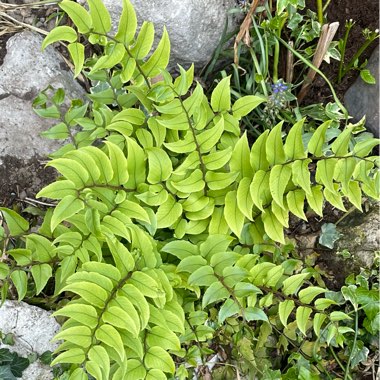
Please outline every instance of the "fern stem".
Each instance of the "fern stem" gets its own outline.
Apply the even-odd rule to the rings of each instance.
[[[358,333],[359,327],[359,323],[358,321],[359,319],[357,310],[355,310],[355,331],[353,343],[351,349],[351,350],[347,363],[346,367],[345,372],[344,380],[352,379],[349,373],[350,369],[350,365],[353,358],[356,347]]]
[[[329,346],[329,348],[334,357],[335,360],[339,366],[344,372],[345,370],[345,369],[339,358],[331,346]]]

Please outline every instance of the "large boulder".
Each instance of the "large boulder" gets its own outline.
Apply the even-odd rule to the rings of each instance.
[[[10,301],[6,301],[0,308],[0,330],[3,335],[11,334],[14,341],[14,345],[6,345],[0,342],[0,348],[4,348],[8,349],[12,352],[16,352],[19,356],[24,357],[35,354],[39,357],[46,351],[54,351],[58,345],[57,343],[51,343],[51,340],[60,329],[60,325],[51,317],[51,313],[37,307],[29,305],[23,302]],[[53,375],[49,366],[42,364],[40,360],[36,360],[23,371],[22,380],[51,380]]]
[[[376,79],[376,84],[368,84],[363,81],[360,76],[348,90],[344,97],[345,104],[349,113],[354,119],[354,121],[359,121],[366,114],[366,127],[377,137],[379,137],[379,83],[380,79],[379,56],[379,46],[377,46],[369,59],[367,68],[369,69],[371,73]]]
[[[171,42],[171,65],[174,66],[178,63],[186,67],[193,63],[199,68],[209,61],[221,38],[227,17],[227,11],[231,8],[236,6],[236,0],[152,0],[148,1],[144,0],[130,0],[135,8],[140,26],[143,21],[152,21],[155,26],[157,38],[161,37],[164,26],[167,28]],[[117,25],[122,8],[122,0],[104,0],[105,5],[109,10],[114,24]],[[229,25],[233,27],[233,22],[231,19]]]
[[[64,88],[68,97],[73,98],[84,97],[84,91],[73,79],[73,75],[68,69],[64,60],[56,50],[49,46],[43,53],[41,50],[42,36],[29,32],[22,32],[11,37],[7,42],[7,52],[0,70],[0,202],[4,202],[11,194],[24,191],[31,195],[38,191],[46,180],[38,175],[44,173],[42,166],[47,154],[52,152],[60,146],[57,142],[40,137],[40,133],[55,124],[54,120],[42,119],[35,114],[32,109],[32,102],[39,92],[49,85],[55,88]]]

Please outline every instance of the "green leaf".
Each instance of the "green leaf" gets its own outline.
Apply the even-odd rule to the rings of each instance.
[[[307,325],[311,312],[312,314],[312,309],[308,307],[301,306],[297,308],[296,313],[296,319],[297,325],[301,332],[306,336]]]
[[[142,25],[135,44],[130,50],[132,55],[136,59],[143,59],[150,51],[153,44],[154,38],[154,27],[153,23],[144,21]]]
[[[308,144],[308,148],[309,152],[313,154],[317,157],[321,157],[322,155],[322,148],[325,141],[326,131],[330,126],[331,124],[331,120],[329,120],[320,125],[313,134]]]
[[[290,295],[295,294],[304,281],[309,275],[309,273],[302,273],[300,274],[292,275],[283,282],[282,288],[285,295]]]
[[[282,225],[278,220],[271,210],[267,209],[262,213],[262,219],[264,226],[265,231],[266,233],[270,238],[283,244],[285,244],[284,234]]]
[[[90,75],[101,69],[108,69],[113,67],[120,63],[123,58],[126,51],[124,45],[121,43],[115,43],[113,44],[108,46],[107,53],[108,54],[104,55],[97,60],[95,64],[91,69],[90,73],[88,74]]]
[[[319,160],[317,164],[316,176],[316,180],[320,183],[324,185],[329,190],[334,192],[333,178],[335,167],[337,163],[338,160],[334,158],[330,159],[327,159]]]
[[[283,209],[285,209],[283,201],[283,196],[286,188],[292,175],[292,170],[290,165],[276,165],[270,170],[269,185],[271,194],[275,202]]]
[[[59,3],[59,7],[65,11],[71,19],[77,28],[79,33],[84,34],[88,33],[92,27],[92,21],[91,17],[84,7],[77,3],[73,1],[69,0],[64,0]]]
[[[148,179],[149,183],[154,184],[165,181],[169,178],[172,172],[172,163],[169,157],[165,151],[158,148],[150,148],[147,149],[149,169],[148,175]]]
[[[295,124],[293,126],[290,130],[287,137],[285,142],[284,147],[285,154],[288,160],[302,159],[307,157],[303,144],[302,137],[302,131],[303,125],[305,121],[305,118],[302,119]]]
[[[283,164],[286,160],[284,148],[282,141],[281,131],[283,122],[279,122],[270,132],[266,141],[266,157],[270,165],[273,166],[279,164]]]
[[[0,263],[0,280],[3,280],[9,275],[10,269],[6,263]],[[8,251],[8,254],[12,254]],[[12,256],[14,257],[13,254]]]
[[[81,188],[85,186],[89,178],[89,174],[85,168],[73,159],[65,158],[58,158],[49,162],[46,166],[51,166],[55,168],[67,179],[74,183],[77,188]]]
[[[343,312],[339,311],[333,311],[329,316],[331,321],[334,321],[349,320],[353,319],[350,316]]]
[[[210,153],[207,155],[203,156],[203,163],[204,163],[207,170],[216,170],[221,168],[225,166],[229,161],[232,155],[232,151],[231,147],[227,147],[229,148],[223,150],[214,152],[215,153]]]
[[[257,307],[247,307],[244,311],[244,315],[246,320],[249,321],[254,321],[259,320],[264,321],[268,321],[268,318],[265,312],[261,309]]]
[[[117,297],[112,303],[113,306],[108,307],[106,311],[104,312],[102,317],[103,321],[117,328],[123,329],[129,331],[134,337],[138,337],[140,330],[140,323],[138,315],[135,309],[130,301],[125,297]]]
[[[209,286],[214,283],[217,279],[214,274],[214,273],[213,269],[209,266],[203,266],[191,274],[188,280],[189,284],[192,284],[200,286]]]
[[[247,133],[245,132],[235,145],[229,165],[231,172],[235,171],[240,173],[241,178],[247,177],[251,178],[253,175],[253,171],[250,162],[250,151],[247,137]]]
[[[251,178],[243,177],[239,183],[239,184],[237,192],[237,205],[239,209],[245,217],[252,221],[252,212],[253,202],[250,191]]]
[[[34,281],[36,285],[36,295],[38,295],[43,289],[52,275],[52,269],[50,265],[48,264],[38,264],[40,265],[36,265],[32,266],[31,271]]]
[[[101,182],[102,183],[109,183],[113,177],[114,175],[110,160],[104,152],[98,148],[91,146],[81,147],[81,151],[84,151],[90,154],[92,158],[95,162],[100,172],[99,182],[100,180]]]
[[[16,288],[18,295],[18,301],[20,301],[25,297],[27,289],[27,276],[25,272],[21,270],[16,270],[11,273],[10,277],[13,283]]]
[[[160,347],[165,350],[174,350],[179,351],[181,348],[180,340],[175,333],[169,330],[159,326],[154,326],[147,335],[147,342],[150,347]]]
[[[306,193],[310,195],[311,194],[310,177],[310,172],[308,167],[311,162],[310,158],[305,160],[297,160],[293,162],[292,167],[292,180],[294,184],[300,186],[305,192]]]
[[[129,180],[128,167],[128,163],[126,158],[123,152],[117,145],[108,141],[104,144],[106,144],[108,149],[110,161],[113,171],[113,177],[109,184],[117,186],[125,184]]]
[[[115,39],[119,42],[123,43],[125,46],[129,46],[135,35],[137,26],[137,19],[136,14],[134,8],[129,0],[123,0],[123,9],[120,18],[118,30],[116,36],[115,34]]]
[[[250,186],[250,192],[254,203],[256,207],[263,211],[264,211],[264,205],[269,202],[271,197],[269,185],[270,172],[262,171],[264,170],[260,170],[255,173],[252,182]]]
[[[85,207],[83,201],[75,196],[71,195],[67,195],[61,200],[55,208],[51,220],[51,230],[54,231],[57,226],[64,220],[66,220],[70,217],[77,213]]]
[[[321,234],[319,238],[319,242],[320,244],[329,248],[332,249],[334,248],[334,243],[340,238],[341,234],[337,232],[336,225],[332,223],[324,223],[321,228]]]
[[[211,106],[214,112],[230,111],[231,105],[230,82],[230,75],[220,81],[213,91],[211,95]]]
[[[329,189],[325,188],[323,192],[324,195],[326,199],[330,204],[339,209],[345,212],[347,211],[343,203],[343,201],[342,196],[339,194],[338,189],[339,191],[339,186],[338,184],[334,184],[334,191],[330,191]]]
[[[302,190],[297,190],[288,192],[286,198],[288,207],[291,212],[298,217],[306,221],[307,221],[306,214],[305,216],[304,210],[305,192]]]
[[[198,247],[187,241],[177,240],[175,240],[168,243],[161,248],[162,251],[165,252],[169,253],[175,256],[181,260],[194,255],[198,255]]]
[[[327,316],[326,314],[317,313],[314,315],[313,322],[313,328],[315,333],[317,337],[320,337],[320,330],[323,323]]]
[[[107,345],[115,349],[121,361],[125,361],[125,352],[123,342],[119,333],[113,326],[106,324],[102,324],[95,332],[95,337],[99,340],[103,342]]]
[[[72,28],[67,26],[60,26],[53,28],[45,38],[42,43],[42,50],[43,50],[49,45],[58,41],[66,41],[72,43],[76,41],[77,39],[77,35],[76,31]]]
[[[165,69],[169,62],[170,54],[170,42],[166,27],[164,27],[162,37],[156,49],[147,61],[141,67],[142,70],[147,77],[153,77],[160,74],[161,70]]]
[[[176,201],[172,195],[169,195],[167,200],[162,204],[158,208],[156,213],[157,223],[157,228],[164,228],[172,226],[178,219],[182,213],[182,205]]]
[[[150,369],[145,378],[145,380],[166,380],[167,378],[163,371],[162,371],[158,369]]]
[[[247,115],[254,109],[266,100],[262,97],[250,95],[249,95],[248,96],[244,96],[236,100],[233,106],[232,107],[233,116],[237,118],[240,118]]]
[[[80,348],[72,348],[60,354],[52,361],[51,366],[61,363],[77,364],[81,364],[85,359],[85,355],[82,349]]]
[[[232,299],[227,299],[221,307],[218,314],[218,323],[221,324],[228,318],[236,314],[240,314],[240,308],[238,304]]]
[[[235,190],[227,193],[225,200],[224,216],[226,221],[228,225],[236,236],[240,238],[242,229],[244,224],[245,218],[243,214],[240,210],[237,203],[237,191]]]
[[[360,70],[360,76],[365,83],[370,84],[376,84],[376,80],[374,76],[371,74],[370,70],[366,69],[362,69],[364,70]]]
[[[311,286],[301,290],[298,295],[299,298],[301,302],[306,304],[310,304],[313,299],[318,295],[326,292],[328,290],[320,287]]]
[[[205,182],[203,179],[203,174],[201,170],[200,169],[196,169],[189,175],[184,179],[180,181],[176,182],[173,181],[171,182],[174,188],[179,191],[185,193],[194,193],[200,191],[202,191],[205,187]]]
[[[94,363],[95,363],[101,368],[102,372],[102,377],[106,379],[109,378],[110,366],[110,362],[108,354],[106,349],[99,345],[98,346],[94,346],[89,349],[88,355],[89,359]]]
[[[269,270],[266,276],[266,281],[265,279],[264,285],[265,285],[269,287],[275,287],[278,282],[281,278],[284,272],[284,267],[280,265],[277,265]]]
[[[148,368],[158,369],[164,372],[174,374],[175,370],[175,366],[173,361],[171,357],[163,348],[155,346],[156,347],[150,347],[146,354],[145,353],[144,362],[145,366]]]
[[[198,135],[197,136],[196,138],[198,142],[200,152],[203,153],[207,153],[216,145],[223,133],[224,129],[224,120],[222,117],[215,125],[215,126],[211,128],[206,130]]]
[[[142,380],[146,379],[146,371],[144,366],[139,360],[135,359],[128,359],[127,364],[127,370],[126,374],[127,378],[129,378],[138,380]]]
[[[280,320],[281,322],[284,326],[285,327],[287,326],[287,322],[290,315],[293,310],[295,305],[293,300],[283,300],[279,305],[279,312],[278,310]]]
[[[96,310],[94,306],[77,303],[69,303],[62,308],[58,310],[53,313],[54,316],[63,316],[74,319],[76,321],[92,329],[96,327],[98,323],[98,315]]]
[[[90,304],[100,308],[104,307],[106,301],[108,297],[107,292],[100,286],[93,283],[81,281],[79,282],[73,283],[66,286],[61,291],[68,291],[73,292],[79,295],[86,301]]]
[[[80,74],[83,67],[84,61],[84,52],[85,48],[83,44],[79,43],[72,43],[67,46],[70,56],[74,64],[75,69],[74,74],[74,78],[75,78]],[[72,1],[69,1],[71,3],[76,4],[78,4]]]
[[[222,283],[218,282],[213,282],[211,286],[207,288],[203,296],[202,301],[202,307],[203,309],[210,304],[214,302],[222,300],[227,298],[231,295],[230,294],[226,288],[224,287]]]
[[[365,140],[358,142],[354,147],[353,152],[352,154],[357,157],[364,157],[368,155],[372,150],[374,147],[379,145],[380,141],[379,139],[365,139]]]
[[[337,303],[333,300],[325,298],[320,298],[315,301],[315,306],[317,310],[322,310],[322,311],[326,309],[327,308],[332,305],[336,305]]]
[[[76,326],[63,329],[57,334],[55,335],[54,340],[59,340],[63,339],[69,342],[71,342],[78,346],[82,347],[87,348],[91,345],[92,339],[92,334],[91,329],[86,326]]]
[[[207,185],[210,190],[221,190],[225,189],[235,181],[239,174],[238,172],[221,173],[219,172],[208,171],[205,176],[205,178]]]
[[[268,137],[269,131],[270,130],[265,130],[257,139],[253,145],[251,149],[250,158],[250,162],[252,167],[255,172],[261,170],[265,171],[269,168],[269,163],[266,156],[266,142]]]
[[[351,127],[346,127],[335,140],[331,146],[332,151],[334,152],[336,156],[343,156],[347,154],[352,133],[353,128]]]
[[[323,202],[324,198],[322,192],[322,186],[320,185],[316,185],[311,188],[311,192],[310,194],[306,193],[306,195],[307,201],[309,205],[316,213],[322,217],[323,215]]]
[[[102,34],[107,34],[111,29],[111,18],[109,13],[107,9],[101,0],[87,0],[89,7],[93,26],[92,31]]]
[[[7,226],[11,235],[14,236],[20,235],[27,231],[29,228],[29,224],[27,221],[14,211],[4,207],[0,207],[0,210],[7,224]]]

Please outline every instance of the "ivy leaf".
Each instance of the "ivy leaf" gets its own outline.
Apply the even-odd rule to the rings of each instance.
[[[5,380],[17,380],[17,379],[14,375],[11,370],[10,364],[6,364],[8,365],[1,365],[0,368],[0,379]]]
[[[49,45],[58,41],[66,41],[72,43],[76,41],[77,39],[77,35],[76,31],[72,28],[67,26],[60,26],[53,28],[45,38],[42,43],[42,50],[43,50]]]
[[[334,243],[340,238],[341,234],[337,232],[336,225],[332,223],[325,223],[324,225],[323,223],[321,230],[321,234],[319,238],[319,243],[324,246],[329,248],[332,249],[334,248]]]
[[[370,70],[366,69],[362,69],[364,70],[360,70],[360,76],[365,83],[370,84],[376,84],[376,80],[374,76],[371,74]]]
[[[296,319],[297,325],[301,332],[306,336],[306,330],[308,321],[311,313],[312,313],[312,309],[308,307],[301,306],[297,308],[296,315]]]
[[[22,377],[22,372],[31,364],[29,360],[26,358],[21,357],[17,355],[14,355],[14,357],[11,363],[10,364],[10,369],[13,375],[17,377],[18,378]],[[1,375],[0,373],[0,378],[2,378]]]
[[[0,207],[0,210],[7,224],[9,231],[12,236],[16,236],[22,234],[28,230],[29,228],[29,223],[17,213],[14,211],[4,207]]]
[[[230,82],[230,76],[222,79],[218,84],[213,91],[211,95],[211,106],[214,112],[230,111],[231,105]]]

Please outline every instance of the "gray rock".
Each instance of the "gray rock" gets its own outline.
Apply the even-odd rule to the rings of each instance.
[[[32,101],[38,93],[50,84],[55,88],[63,87],[69,98],[84,97],[84,91],[73,79],[73,75],[67,68],[66,64],[60,54],[50,46],[43,52],[41,51],[42,37],[37,34],[29,32],[22,32],[11,37],[7,42],[7,52],[0,70],[0,201],[7,198],[10,192],[15,192],[16,188],[35,194],[41,187],[41,181],[36,176],[36,172],[40,169],[37,161],[45,159],[47,154],[52,152],[60,147],[60,143],[40,137],[40,133],[54,125],[56,121],[48,119],[42,119],[36,115],[32,109]]]
[[[344,97],[345,104],[349,113],[353,117],[356,122],[360,120],[366,114],[366,127],[377,137],[379,137],[379,83],[380,79],[379,58],[379,46],[377,46],[370,58],[367,67],[376,79],[376,84],[373,85],[367,84],[359,77],[350,88],[349,88]]]
[[[130,0],[135,8],[140,25],[144,21],[150,21],[154,22],[157,38],[161,37],[164,25],[166,25],[171,43],[171,64],[175,65],[178,63],[186,67],[193,63],[199,68],[209,61],[221,38],[225,24],[227,15],[227,10],[236,6],[236,0],[153,0],[149,1],[143,0]],[[122,7],[122,0],[104,0],[105,5],[109,10],[114,24],[117,25]],[[228,23],[232,26],[232,22]]]
[[[9,301],[5,301],[4,305],[0,309],[0,331],[4,334],[12,334],[14,339],[15,345],[9,346],[0,343],[0,348],[7,348],[12,351],[23,357],[33,354],[41,355],[46,351],[53,351],[58,347],[58,343],[50,343],[51,340],[61,327],[51,315],[51,313],[37,307],[29,305],[23,302]],[[49,366],[43,364],[38,360],[24,370],[22,380],[49,380],[53,379],[53,375]]]
[[[353,273],[359,274],[362,269],[371,269],[374,264],[376,254],[380,249],[380,232],[379,228],[380,222],[380,202],[374,202],[368,211],[364,212],[355,211],[347,215],[337,227],[337,231],[340,235],[340,239],[335,242],[334,250],[323,250],[320,255],[320,261],[322,261],[328,273],[333,274],[332,283],[334,288],[338,288],[343,285],[346,277]]]

